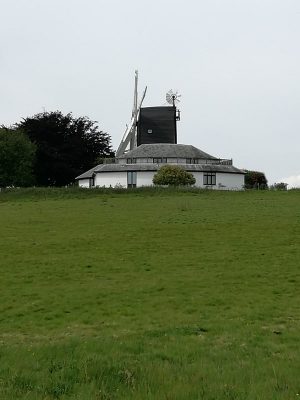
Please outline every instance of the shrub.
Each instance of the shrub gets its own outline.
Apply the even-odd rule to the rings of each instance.
[[[286,191],[287,189],[288,184],[283,182],[279,182],[281,183],[275,183],[272,185],[270,187],[271,190],[282,190]]]
[[[165,185],[180,186],[193,185],[196,181],[192,173],[187,172],[183,168],[179,166],[169,165],[165,165],[160,168],[158,172],[154,175],[153,180],[154,185]]]

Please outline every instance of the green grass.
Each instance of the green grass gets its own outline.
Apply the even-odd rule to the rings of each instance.
[[[276,192],[219,192],[192,190],[146,190],[124,191],[63,189],[30,189],[0,192],[0,271],[1,275],[0,330],[0,399],[84,399],[114,400],[123,399],[177,400],[254,399],[297,399],[300,394],[299,332],[300,328],[300,191]]]

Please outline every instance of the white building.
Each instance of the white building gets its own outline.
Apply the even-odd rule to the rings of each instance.
[[[114,162],[102,164],[95,167],[77,177],[79,186],[88,188],[97,187],[120,187],[127,188],[147,186],[153,186],[153,177],[162,165],[170,164],[177,165],[192,173],[196,181],[195,187],[231,190],[242,190],[244,186],[244,172],[232,165],[232,160],[219,159],[204,152],[191,145],[177,144],[177,123],[180,119],[180,112],[176,106],[180,96],[177,92],[169,91],[165,97],[170,106],[142,107],[147,88],[144,91],[139,104],[137,87],[138,81],[138,71],[135,72],[134,104],[131,121],[127,128],[117,151]]]
[[[210,155],[191,145],[163,143],[155,143],[151,144],[142,144],[135,148],[116,158],[114,163],[105,164],[101,164],[80,175],[76,178],[80,187],[92,188],[95,187],[118,187],[126,188],[148,186],[153,186],[153,177],[162,165],[170,164],[179,165],[187,171],[192,173],[196,181],[195,186],[201,188],[207,188],[223,190],[242,190],[244,186],[244,171],[232,166],[232,159],[220,159]]]

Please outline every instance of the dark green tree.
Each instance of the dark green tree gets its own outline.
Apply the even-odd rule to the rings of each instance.
[[[74,118],[71,113],[64,115],[59,111],[53,112],[44,112],[25,119],[17,125],[37,147],[36,160],[34,170],[37,185],[42,186],[62,186],[73,182],[75,177],[94,166],[98,157],[110,157],[114,156],[110,142],[111,140],[108,134],[99,130],[96,122],[86,117]]]
[[[185,170],[179,166],[173,165],[163,165],[153,177],[153,183],[156,185],[165,185],[180,186],[193,185],[196,181],[193,175]]]
[[[268,182],[263,172],[255,171],[251,171],[247,170],[245,176],[245,188],[250,189],[267,189],[268,187]]]
[[[35,158],[36,147],[20,130],[1,127],[0,130],[0,187],[5,187],[12,186],[17,187],[21,186],[24,187],[34,185],[33,165]]]

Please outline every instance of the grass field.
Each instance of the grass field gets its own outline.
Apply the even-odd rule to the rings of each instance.
[[[74,190],[36,190],[0,192],[0,270],[1,274],[0,333],[0,399],[77,399],[88,400],[148,399],[152,400],[279,399],[300,399],[300,289],[300,191],[276,192],[234,192],[151,190],[126,192]]]

